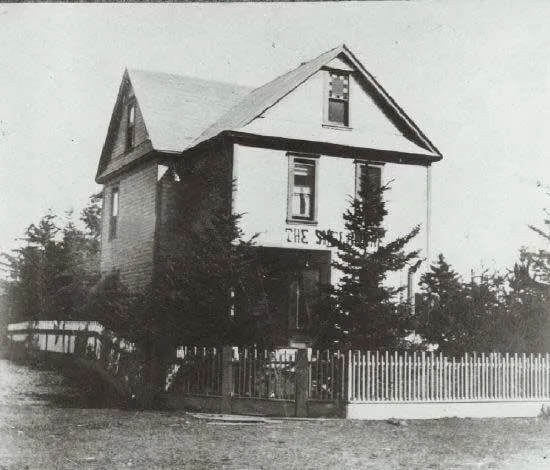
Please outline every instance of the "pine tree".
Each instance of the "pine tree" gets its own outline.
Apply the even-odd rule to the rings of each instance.
[[[64,224],[58,216],[50,212],[43,216],[38,223],[29,225],[21,240],[26,244],[8,253],[1,253],[1,257],[6,260],[4,264],[9,272],[10,278],[6,285],[11,316],[10,322],[26,319],[78,319],[83,314],[82,309],[88,291],[97,281],[99,274],[99,230],[100,196],[94,195],[89,204],[82,212],[81,220],[84,226],[84,232],[71,221],[71,212],[67,214],[69,218]]]
[[[445,259],[441,253],[437,262],[421,277],[420,284],[422,295],[417,305],[417,317],[416,332],[422,336],[428,345],[438,345],[438,350],[449,356],[460,356],[467,352],[478,352],[507,351],[503,344],[508,344],[505,323],[512,318],[506,318],[505,277],[497,273],[484,272],[478,276],[472,274],[469,282],[465,282]]]
[[[427,343],[439,346],[439,350],[447,354],[461,354],[464,350],[464,344],[472,341],[471,335],[468,331],[466,317],[468,310],[467,290],[458,274],[445,259],[443,254],[439,254],[437,262],[430,266],[430,270],[422,275],[419,284],[423,293],[417,304],[417,319],[416,332],[422,335]]]
[[[510,271],[508,278],[508,288],[506,292],[502,315],[498,331],[499,335],[498,349],[507,352],[532,352],[541,353],[548,352],[550,341],[550,287],[546,284],[539,282],[533,278],[532,273],[534,263],[530,253],[525,250],[521,250],[519,260]]]
[[[255,237],[245,240],[239,225],[240,215],[231,212],[231,181],[227,179],[227,172],[215,164],[184,173],[177,191],[178,199],[174,207],[171,224],[177,247],[168,254],[161,264],[153,290],[156,324],[166,326],[162,329],[174,345],[193,344],[202,346],[230,344],[257,343],[263,340],[259,319],[252,314],[260,299],[258,260],[255,244]]]
[[[336,247],[338,251],[338,259],[332,263],[343,275],[339,283],[333,290],[330,301],[335,307],[324,313],[325,320],[330,319],[328,323],[329,331],[320,332],[326,343],[329,338],[339,343],[359,348],[378,349],[388,349],[398,347],[410,324],[410,310],[398,303],[398,296],[406,287],[390,287],[386,282],[388,274],[400,271],[418,262],[418,251],[405,252],[405,245],[418,234],[420,227],[416,226],[410,232],[389,242],[385,242],[386,230],[383,224],[387,212],[383,195],[389,189],[388,185],[380,186],[364,174],[359,194],[351,202],[350,208],[343,215],[347,237],[341,239],[329,234],[323,235],[329,244]]]

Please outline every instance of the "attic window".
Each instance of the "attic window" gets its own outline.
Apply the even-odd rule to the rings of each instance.
[[[328,83],[328,93],[325,117],[325,123],[330,125],[349,127],[349,74],[341,71],[328,71],[327,75]]]
[[[135,142],[135,102],[131,102],[128,106],[127,113],[126,141],[126,150],[130,150],[134,146]]]

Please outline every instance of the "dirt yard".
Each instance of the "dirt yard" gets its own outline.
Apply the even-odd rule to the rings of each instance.
[[[338,420],[299,421],[295,420],[268,420],[263,423],[230,423],[200,419],[185,413],[123,411],[119,410],[44,407],[31,405],[16,408],[0,407],[0,469],[117,469],[121,468],[164,469],[447,469],[489,468],[494,469],[550,469],[550,421],[541,419],[491,419],[477,420],[453,419],[426,421],[411,421],[399,426],[383,422],[365,422]]]
[[[181,412],[126,411],[106,408],[89,408],[89,400],[82,400],[82,392],[68,385],[63,377],[51,371],[38,371],[0,359],[0,469],[148,469],[190,469],[194,470],[239,469],[450,469],[550,469],[550,419],[452,419],[425,421],[410,421],[398,426],[384,422],[369,422],[338,420],[266,420],[262,422],[234,423],[200,418]]]

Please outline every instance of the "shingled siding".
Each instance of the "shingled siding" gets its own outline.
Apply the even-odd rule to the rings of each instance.
[[[185,250],[190,249],[188,239],[190,231],[198,234],[208,222],[215,203],[229,204],[231,173],[231,152],[225,150],[221,144],[194,155],[185,162],[180,162],[185,168],[180,169],[181,181],[175,181],[168,173],[158,182],[158,238],[156,266],[161,277],[164,267],[175,257],[185,257]]]
[[[150,285],[152,280],[156,215],[156,199],[157,167],[156,162],[137,168],[104,186],[104,206],[102,232],[101,270],[105,274],[117,269],[120,273],[120,281],[132,291],[139,291]],[[119,212],[116,237],[109,241],[110,214],[112,191],[114,187],[119,187]]]
[[[153,149],[139,104],[134,98],[132,94],[127,93],[123,99],[123,102],[115,109],[115,113],[113,117],[116,123],[114,130],[108,138],[108,144],[105,151],[107,157],[102,168],[98,174],[98,178],[102,180],[114,172],[119,170],[126,165],[150,153]],[[132,148],[127,151],[126,147],[127,124],[128,114],[128,105],[133,102],[135,103],[135,131],[134,144]]]
[[[129,103],[134,102],[136,103],[135,110],[135,138],[134,147],[138,146],[141,143],[148,139],[148,135],[144,120],[138,103],[131,97],[127,97],[124,101],[121,110],[119,124],[112,143],[111,155],[116,158],[126,152],[126,140],[128,112],[128,107]]]
[[[176,181],[170,174],[166,174],[158,183],[157,201],[158,207],[158,229],[157,234],[158,240],[156,258],[155,262],[158,270],[162,272],[164,266],[176,252],[182,248],[183,240],[179,237],[177,232],[178,204],[182,195],[184,183]]]

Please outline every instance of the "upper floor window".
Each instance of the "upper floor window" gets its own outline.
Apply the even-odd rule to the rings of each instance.
[[[316,191],[317,169],[317,158],[310,158],[299,156],[289,155],[289,186],[288,209],[288,219],[296,221],[315,222],[316,218]]]
[[[328,93],[326,106],[325,121],[326,124],[340,126],[349,126],[349,74],[341,71],[328,71],[327,76],[328,82],[327,87]]]
[[[110,210],[109,229],[109,239],[116,238],[119,209],[119,189],[120,188],[116,187],[111,190]]]
[[[135,144],[135,102],[131,102],[128,106],[127,113],[126,139],[126,150],[130,150]]]
[[[356,162],[356,174],[355,193],[357,198],[360,197],[361,192],[363,188],[363,184],[367,181],[371,184],[370,185],[378,190],[382,187],[382,165],[380,164],[365,162]]]

